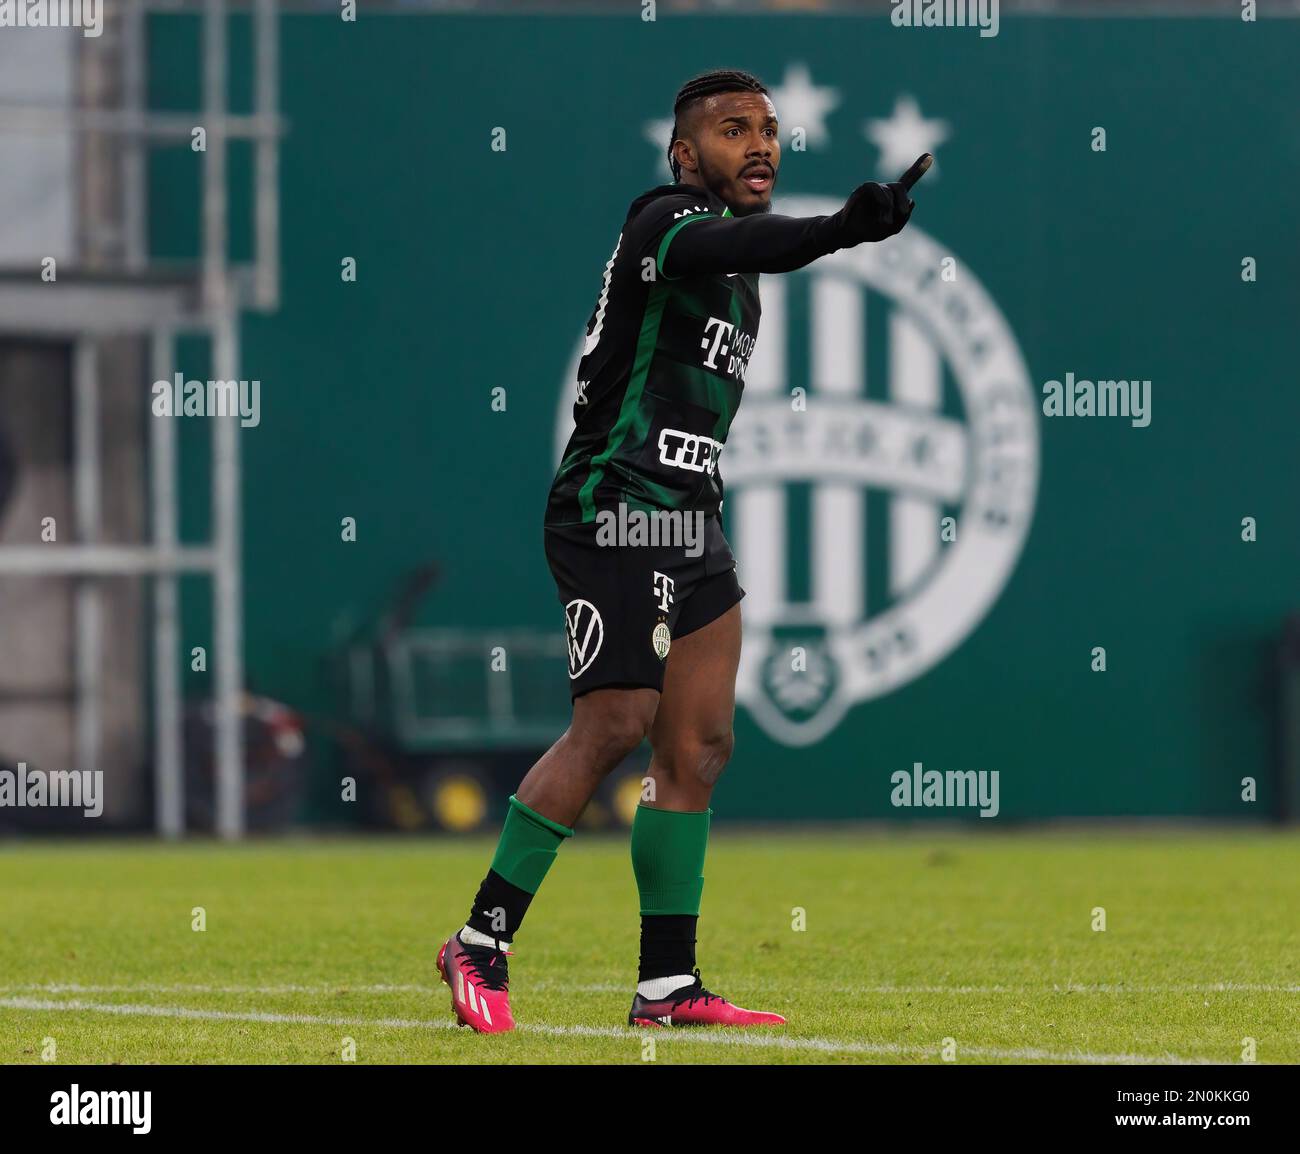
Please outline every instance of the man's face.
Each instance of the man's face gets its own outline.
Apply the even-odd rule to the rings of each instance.
[[[692,110],[687,126],[680,130],[690,150],[678,145],[677,157],[683,168],[683,182],[689,181],[688,174],[694,170],[698,182],[721,198],[736,217],[771,211],[771,197],[780,161],[780,147],[777,136],[777,120],[773,104],[766,94],[736,92],[709,96]]]

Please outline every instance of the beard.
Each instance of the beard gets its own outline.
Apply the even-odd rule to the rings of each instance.
[[[734,216],[738,217],[768,213],[772,212],[771,196],[765,201],[751,201],[738,206],[731,203],[723,193],[732,183],[732,178],[720,168],[715,168],[701,157],[700,172],[708,189],[727,202]],[[772,186],[773,192],[776,183],[774,171]]]

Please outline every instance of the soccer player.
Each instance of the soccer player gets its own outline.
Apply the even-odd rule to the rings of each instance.
[[[561,845],[605,776],[648,737],[652,752],[647,783],[631,829],[631,854],[641,913],[640,967],[628,1023],[643,1026],[784,1024],[781,1014],[746,1010],[704,988],[694,955],[713,789],[732,752],[735,685],[740,651],[742,590],[720,521],[723,493],[718,460],[743,392],[744,371],[759,328],[759,274],[792,271],[839,249],[892,236],[904,227],[914,206],[903,183],[864,183],[835,215],[793,218],[770,214],[780,161],[777,113],[762,83],[744,71],[713,71],[688,81],[676,96],[669,160],[675,180],[633,200],[603,278],[579,363],[573,433],[551,488],[545,518],[546,555],[565,611],[573,710],[570,728],[529,771],[511,798],[500,841],[463,929],[443,943],[436,961],[460,1023],[484,1033],[513,1029],[506,972],[510,946]],[[678,532],[636,533],[632,523],[651,514],[655,524]]]

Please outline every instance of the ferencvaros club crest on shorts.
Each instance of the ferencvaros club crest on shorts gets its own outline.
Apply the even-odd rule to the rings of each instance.
[[[657,656],[662,660],[666,659],[671,645],[671,632],[666,622],[660,621],[654,628],[652,634],[652,646]]]

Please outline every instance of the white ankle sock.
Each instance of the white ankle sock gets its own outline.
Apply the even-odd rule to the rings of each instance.
[[[502,949],[508,949],[511,943],[505,939],[498,939],[478,931],[466,925],[458,935],[463,944],[484,946]]]
[[[650,1000],[659,1000],[665,998],[673,992],[683,987],[691,985],[695,980],[694,975],[688,974],[660,978],[639,982],[637,988],[637,993]]]

